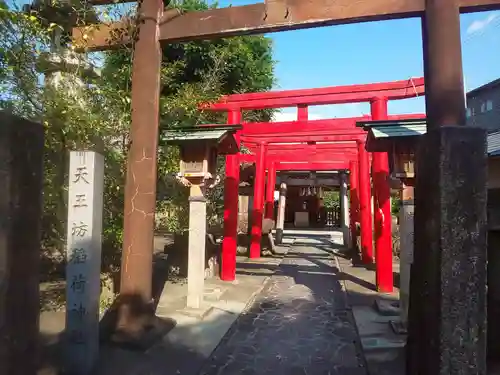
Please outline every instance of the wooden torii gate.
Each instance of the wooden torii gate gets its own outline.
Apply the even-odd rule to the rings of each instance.
[[[165,10],[162,0],[142,0],[140,4],[132,75],[132,143],[130,148],[126,187],[123,259],[122,293],[135,296],[145,304],[151,304],[151,281],[153,226],[155,199],[161,43],[177,42],[298,29],[350,23],[413,17],[421,17],[422,21],[428,131],[419,150],[416,195],[415,241],[417,249],[414,262],[417,277],[412,278],[412,297],[410,313],[409,374],[484,374],[485,370],[485,333],[486,233],[486,188],[485,133],[480,129],[466,128],[459,13],[500,9],[500,0],[340,0],[335,2],[324,0],[268,0],[264,3],[180,14],[177,10]],[[98,28],[93,32],[86,27],[74,29],[75,45],[85,43],[91,49],[107,49],[116,30],[125,25],[120,23]],[[120,311],[120,328],[133,336],[144,330],[145,325],[130,312],[130,305]],[[119,43],[131,43],[132,34],[118,34]],[[373,107],[376,113],[383,116],[385,108],[383,101]],[[239,123],[238,112],[230,111],[229,122]],[[95,4],[111,3],[111,0],[93,0]]]

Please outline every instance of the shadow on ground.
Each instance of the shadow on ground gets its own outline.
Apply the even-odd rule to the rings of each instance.
[[[62,374],[64,366],[64,331],[66,315],[64,309],[56,311],[51,311],[44,315],[39,338],[40,346],[40,362],[38,375],[49,375]],[[153,288],[153,295],[155,302],[155,308],[162,293],[166,282],[169,278],[167,258],[162,254],[158,253],[154,255],[152,284]],[[113,313],[105,315],[101,320],[100,329],[102,337],[108,335],[114,320]],[[101,347],[101,357],[107,358],[115,356],[115,352],[120,354],[123,350],[115,350],[105,345]],[[65,283],[57,283],[57,295],[65,301]],[[50,297],[50,293],[54,293],[55,287],[41,293],[45,298]],[[135,357],[138,353],[133,351],[131,357]],[[121,365],[119,360],[115,366],[120,367]],[[175,326],[175,322],[171,322],[170,327]],[[114,375],[114,372],[109,373]]]
[[[244,374],[322,374],[363,375],[367,372],[355,323],[342,284],[345,279],[369,287],[365,281],[339,271],[332,255],[335,246],[326,235],[307,235],[297,241],[283,260],[274,275],[270,277],[262,291],[231,327],[211,356],[207,359],[207,353],[201,353],[186,345],[173,344],[167,339],[168,335],[147,350],[139,351],[128,350],[102,345],[99,360],[93,375],[144,375],[177,374],[188,375],[205,374],[209,375]],[[54,346],[46,345],[46,371],[42,375],[59,374],[51,364],[58,362],[57,342]],[[268,266],[264,264],[239,263],[238,275],[256,275]],[[158,267],[160,274],[154,282],[157,288],[162,288],[167,277],[160,261]],[[190,329],[201,329],[201,323],[193,325]],[[155,295],[160,295],[162,290],[157,290]],[[315,240],[310,242],[306,238]]]
[[[352,315],[348,307],[346,297],[341,285],[335,263],[330,254],[322,251],[309,244],[309,246],[295,246],[287,255],[276,272],[250,308],[237,320],[201,371],[203,375],[252,374],[366,374],[366,368]],[[252,272],[257,267],[247,263],[241,272]]]

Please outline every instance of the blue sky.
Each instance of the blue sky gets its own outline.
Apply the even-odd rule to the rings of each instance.
[[[276,70],[277,81],[276,89],[285,89],[306,88],[399,80],[423,76],[421,29],[419,19],[400,20],[337,26],[277,33],[267,35],[274,41],[274,57],[277,61]],[[463,46],[463,63],[466,88],[469,90],[500,77],[500,13],[495,11],[461,15],[461,23]],[[348,117],[369,113],[369,106],[361,103],[351,105],[321,106],[310,108],[310,118]],[[392,114],[425,112],[423,98],[390,102],[389,110]],[[257,0],[219,0],[220,7],[230,4],[234,6],[258,2]],[[295,109],[286,109],[280,118],[294,119]]]

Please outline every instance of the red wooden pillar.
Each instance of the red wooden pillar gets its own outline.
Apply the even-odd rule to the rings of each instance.
[[[359,215],[361,227],[361,252],[362,262],[366,264],[373,263],[373,241],[372,224],[370,182],[369,161],[368,153],[365,148],[365,141],[358,141],[359,185]]]
[[[221,279],[227,281],[231,281],[235,280],[236,270],[237,231],[238,221],[238,193],[240,165],[238,155],[226,155],[226,176],[224,184],[224,236],[222,245],[221,274]],[[238,124],[241,120],[241,112],[237,110],[228,111],[228,124]],[[237,133],[236,140],[239,145],[239,136]]]
[[[274,162],[269,164],[267,181],[266,192],[265,214],[265,218],[268,219],[274,220],[274,194],[276,182],[276,166]]]
[[[297,108],[297,117],[298,121],[304,121],[308,120],[308,106],[306,105],[299,105]]]
[[[259,146],[259,150],[256,161],[254,185],[254,192],[251,235],[250,254],[250,258],[259,258],[261,251],[262,224],[263,220],[264,191],[265,189],[265,172],[266,150],[266,145],[263,141]]]
[[[356,224],[359,220],[358,213],[359,215],[359,183],[358,168],[358,164],[357,160],[350,161],[350,224],[350,228],[352,243],[352,247],[356,249],[357,241],[357,233]]]
[[[375,215],[375,241],[376,279],[377,291],[385,293],[393,292],[392,244],[392,220],[390,198],[389,167],[388,152],[373,152],[373,179]],[[387,98],[375,98],[371,103],[371,116],[374,121],[387,119]]]

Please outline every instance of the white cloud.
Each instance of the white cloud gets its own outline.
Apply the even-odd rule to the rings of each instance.
[[[346,103],[348,104],[324,105],[309,107],[308,119],[312,120],[339,118],[357,117],[370,113],[370,108],[368,103]],[[297,110],[294,108],[286,108],[280,112],[276,112],[273,117],[273,122],[284,122],[297,120]]]
[[[477,20],[471,23],[467,29],[467,33],[468,35],[479,32],[479,31],[483,30],[499,17],[500,13],[495,13],[491,14],[487,17],[481,20]]]
[[[345,104],[328,105],[320,106],[316,107],[318,111],[322,116],[324,118],[345,118],[362,116],[363,114],[370,113],[370,108],[368,103],[347,103]]]
[[[297,116],[296,112],[278,112],[273,115],[273,119],[272,122],[282,122],[295,121],[297,120]],[[322,116],[317,114],[311,113],[308,114],[308,119],[311,120],[318,120],[323,118]]]

